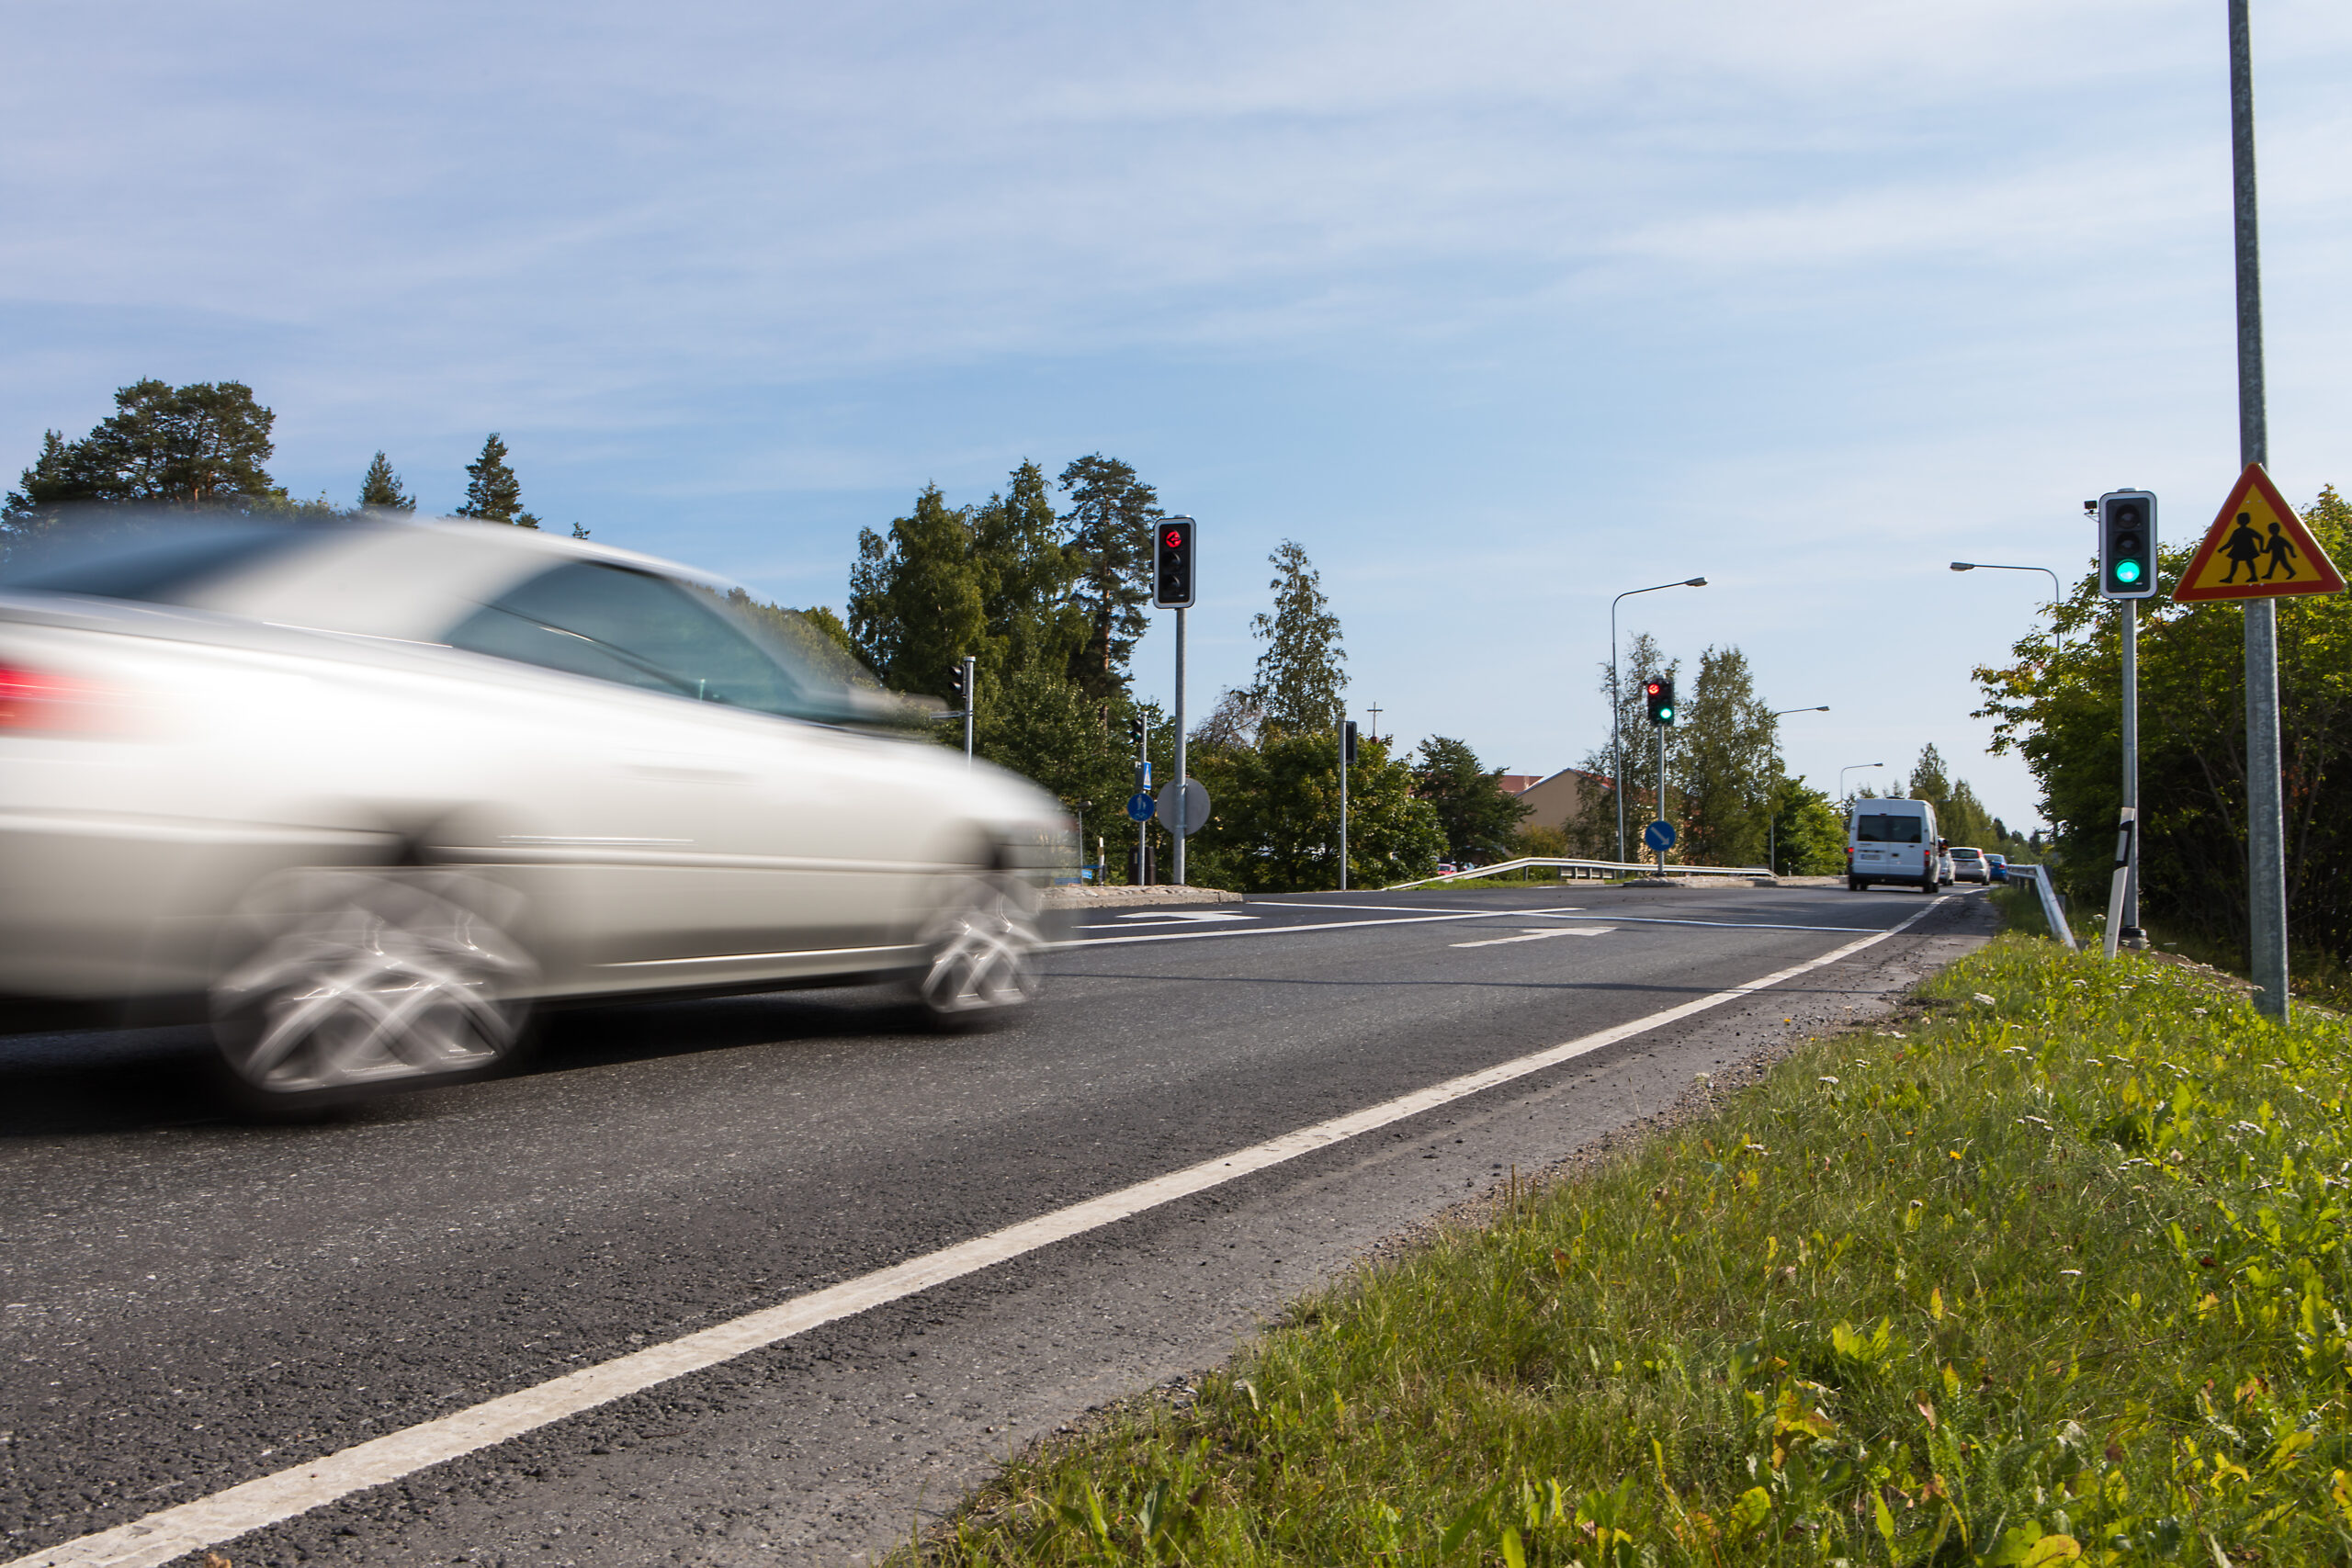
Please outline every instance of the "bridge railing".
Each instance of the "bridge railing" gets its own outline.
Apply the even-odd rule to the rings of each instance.
[[[1651,863],[1621,863],[1561,857],[1526,857],[1388,886],[1385,890],[1394,891],[1464,880],[1485,878],[1517,870],[1545,867],[1561,868],[1566,880],[1606,880],[1633,875],[1655,875],[1657,868]],[[1772,879],[1775,874],[1766,867],[1723,867],[1672,864],[1665,869],[1668,876],[1722,876]]]

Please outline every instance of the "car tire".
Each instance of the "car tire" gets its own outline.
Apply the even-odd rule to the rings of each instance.
[[[1041,987],[1035,963],[1045,942],[1036,888],[1016,876],[989,873],[963,879],[953,887],[923,931],[924,966],[913,982],[915,1002],[935,1028],[956,1029],[986,1025],[1012,1017],[1034,1001]]]
[[[231,1097],[248,1110],[266,1113],[303,1113],[345,1105],[377,1093],[480,1077],[512,1061],[524,1041],[537,965],[510,933],[522,900],[511,891],[468,873],[436,868],[304,869],[270,877],[243,900],[230,920],[209,999],[218,1057]]]
[[[1849,892],[1859,892],[1867,890],[1868,884],[1860,878],[1849,876],[1848,885]]]

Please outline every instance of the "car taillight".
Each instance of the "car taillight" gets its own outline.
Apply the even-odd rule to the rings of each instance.
[[[0,732],[66,734],[112,733],[122,729],[126,711],[119,694],[94,683],[14,665],[0,664]]]

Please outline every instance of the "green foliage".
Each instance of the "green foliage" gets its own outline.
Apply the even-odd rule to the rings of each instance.
[[[417,505],[414,498],[404,491],[400,477],[392,468],[384,451],[379,449],[364,476],[356,504],[359,510],[413,513]]]
[[[1071,501],[1062,519],[1075,572],[1073,601],[1089,629],[1085,641],[1071,656],[1068,675],[1089,695],[1103,702],[1125,694],[1133,650],[1148,624],[1146,609],[1151,596],[1151,525],[1162,513],[1154,488],[1140,481],[1131,465],[1096,453],[1071,462],[1057,480]]]
[[[1446,1562],[1647,1566],[2342,1563],[2352,1551],[2352,1270],[2344,1239],[2352,1213],[2352,1068],[2333,1022],[2275,1027],[2219,985],[2151,958],[2107,964],[2012,935],[1953,966],[1926,987],[1926,1017],[1813,1044],[1702,1121],[1649,1141],[1587,1179],[1508,1199],[1503,1217],[1306,1301],[1182,1408],[1136,1407],[1069,1446],[1017,1460],[931,1550],[953,1564]]]
[[[1707,648],[1669,743],[1669,763],[1679,829],[1679,858],[1692,863],[1718,865],[1759,865],[1765,861],[1775,786],[1781,777],[1777,721],[1768,705],[1757,698],[1747,658],[1736,647]]]
[[[967,654],[980,654],[987,628],[983,575],[975,559],[974,530],[967,510],[949,507],[936,485],[924,487],[910,515],[893,520],[887,536],[870,529],[861,530],[858,558],[851,572],[847,626],[858,654],[893,690],[931,695],[954,705],[951,678]]]
[[[2177,605],[2161,597],[2142,603],[2139,654],[2143,903],[2151,918],[2244,952],[2245,919],[2243,613],[2235,604]],[[2016,748],[2037,776],[2056,834],[2048,861],[2073,897],[2103,905],[2119,807],[2120,654],[2117,616],[2086,573],[2059,611],[2064,648],[2039,630],[2014,644],[2015,663],[1974,671],[1986,700],[1979,715],[1996,719],[1996,750]],[[2352,599],[2337,594],[2278,600],[2278,682],[2290,931],[2299,942],[2341,958],[2352,957]],[[2330,487],[2303,515],[2315,536],[2337,561],[2352,560],[2352,505]],[[2188,555],[2186,548],[2163,553],[2163,572],[2176,580]]]
[[[540,520],[522,508],[519,480],[507,462],[508,448],[498,433],[488,434],[480,457],[467,468],[469,481],[464,502],[456,511],[454,515],[537,530]]]
[[[1846,821],[1824,792],[1806,784],[1803,776],[1781,777],[1774,789],[1771,847],[1777,873],[1787,875],[1831,875],[1845,874]]]
[[[1188,873],[1193,882],[1246,891],[1316,890],[1338,886],[1339,753],[1337,738],[1329,728],[1296,732],[1268,726],[1253,746],[1195,746],[1189,765],[1210,791],[1216,810],[1210,824],[1192,840]],[[1365,739],[1349,773],[1349,867],[1351,886],[1375,886],[1432,874],[1446,843],[1433,807],[1413,795],[1414,771],[1379,740]]]
[[[117,390],[117,411],[80,440],[68,442],[59,431],[45,432],[41,451],[0,507],[0,525],[11,542],[40,533],[68,507],[126,504],[169,508],[281,513],[313,510],[290,503],[263,467],[272,454],[273,411],[258,405],[250,388],[240,382],[198,383],[176,388],[151,378]]]
[[[1321,589],[1319,576],[1297,542],[1285,540],[1268,557],[1276,572],[1269,586],[1274,593],[1274,607],[1253,617],[1253,634],[1265,644],[1257,663],[1252,694],[1265,723],[1298,732],[1334,727],[1343,719],[1344,659],[1340,624]]]
[[[1484,863],[1510,857],[1520,825],[1533,807],[1504,792],[1499,784],[1502,770],[1485,770],[1466,741],[1433,736],[1421,744],[1414,769],[1416,795],[1433,807],[1449,859]],[[1525,853],[1561,852],[1530,851]]]

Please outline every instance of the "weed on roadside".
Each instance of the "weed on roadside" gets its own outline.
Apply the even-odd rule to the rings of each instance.
[[[1980,1564],[2352,1562],[2352,1291],[2343,1245],[2352,1173],[2352,1066],[2338,1023],[2272,1026],[2212,976],[2146,957],[2107,964],[2009,935],[1927,985],[1925,1017],[1810,1044],[1721,1109],[1575,1182],[1516,1198],[1501,1216],[1304,1303],[1182,1408],[1140,1406],[1071,1444],[1018,1461],[925,1549],[940,1562],[1341,1562]]]

